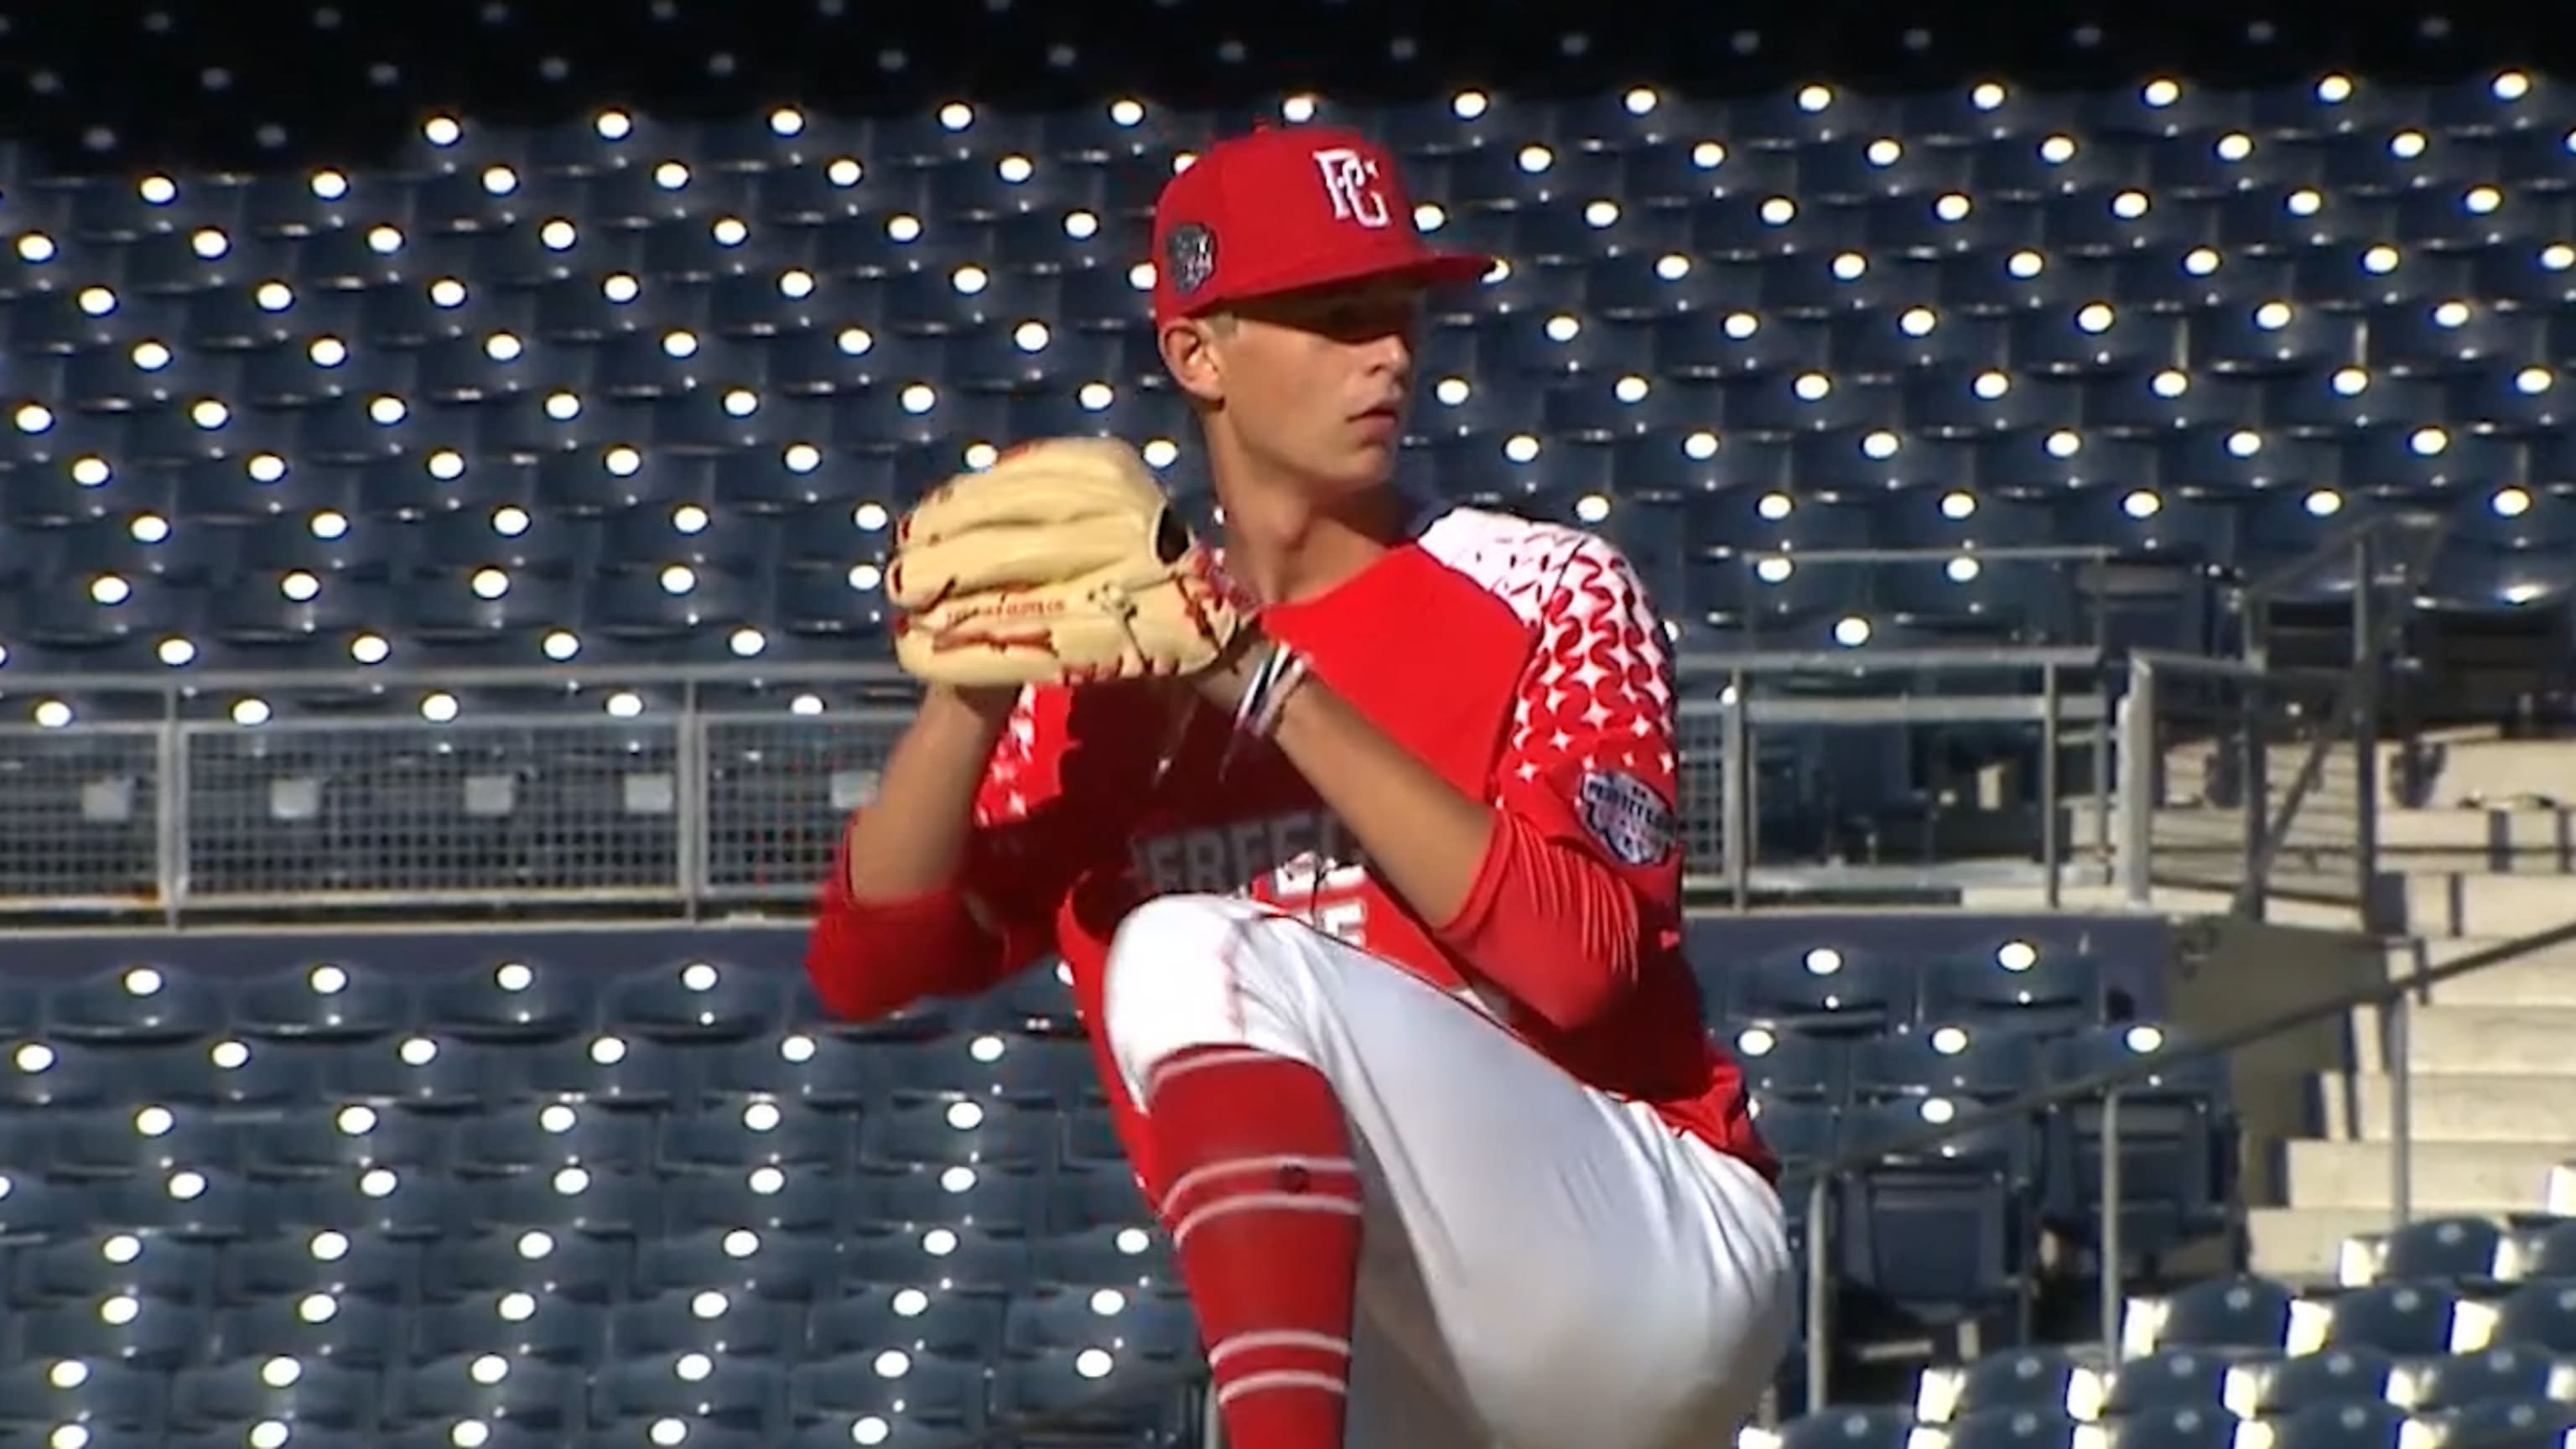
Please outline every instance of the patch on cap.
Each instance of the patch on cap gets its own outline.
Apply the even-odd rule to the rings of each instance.
[[[1211,229],[1199,222],[1177,224],[1166,237],[1164,263],[1172,286],[1178,294],[1187,295],[1202,288],[1213,275],[1216,263],[1216,237]]]

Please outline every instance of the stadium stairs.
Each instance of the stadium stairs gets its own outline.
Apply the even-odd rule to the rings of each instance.
[[[2402,1027],[2413,1139],[2408,1186],[2412,1219],[2482,1218],[2504,1223],[2576,1212],[2576,958],[2576,946],[2559,946],[2439,985],[2410,1010]],[[2384,896],[2403,912],[2385,963],[2391,977],[2450,961],[2576,917],[2576,741],[2514,738],[2492,726],[2432,732],[2414,750],[2383,744],[2377,764],[2384,790],[2376,830]],[[2276,1201],[2248,1204],[2248,1270],[2285,1283],[2368,1282],[2395,1206],[2396,1076],[2379,1010],[2354,1011],[2338,1069],[2309,1074],[2301,1134],[2257,1148],[2278,1153]],[[2185,803],[2162,810],[2153,830],[2159,842],[2207,838],[2215,851],[2241,827],[2237,810]],[[2347,906],[2276,897],[2265,914],[2274,925],[2331,936],[2351,933],[2356,914]],[[2157,887],[2150,906],[2168,916],[2214,915],[2228,909],[2223,893]],[[2065,893],[2067,909],[2121,909],[2117,891],[2086,886]],[[1976,907],[2027,906],[2035,891],[1977,891]],[[2176,778],[2205,766],[2207,749],[2176,751],[2168,766]],[[2192,780],[2174,778],[2168,799],[2199,799]],[[2069,838],[2086,839],[2082,804]],[[2294,883],[2300,862],[2283,862]]]

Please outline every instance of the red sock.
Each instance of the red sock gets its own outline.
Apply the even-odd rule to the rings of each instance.
[[[1182,1052],[1160,1063],[1147,1086],[1146,1113],[1166,1196],[1159,1205],[1206,1340],[1214,1385],[1230,1449],[1340,1449],[1343,1440],[1355,1279],[1362,1233],[1360,1189],[1342,1109],[1325,1078],[1311,1066],[1247,1048],[1213,1047]]]

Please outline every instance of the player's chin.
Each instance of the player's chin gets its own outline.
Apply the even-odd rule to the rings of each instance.
[[[1319,471],[1318,476],[1328,492],[1339,497],[1357,496],[1387,486],[1393,481],[1398,452],[1391,444],[1382,448],[1364,449],[1341,461],[1339,466]]]

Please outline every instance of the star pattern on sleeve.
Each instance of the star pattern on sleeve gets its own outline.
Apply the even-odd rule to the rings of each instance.
[[[1041,748],[1042,735],[1037,715],[1038,692],[1033,688],[1022,690],[992,756],[976,800],[975,823],[986,826],[1007,824],[1026,819],[1046,791],[1042,773],[1047,763]]]
[[[1533,630],[1532,651],[1516,697],[1499,786],[1570,768],[1577,772],[1618,771],[1638,775],[1668,794],[1675,771],[1673,666],[1663,631],[1633,567],[1613,544],[1584,530],[1461,509],[1441,520],[1424,544],[1506,604]]]

